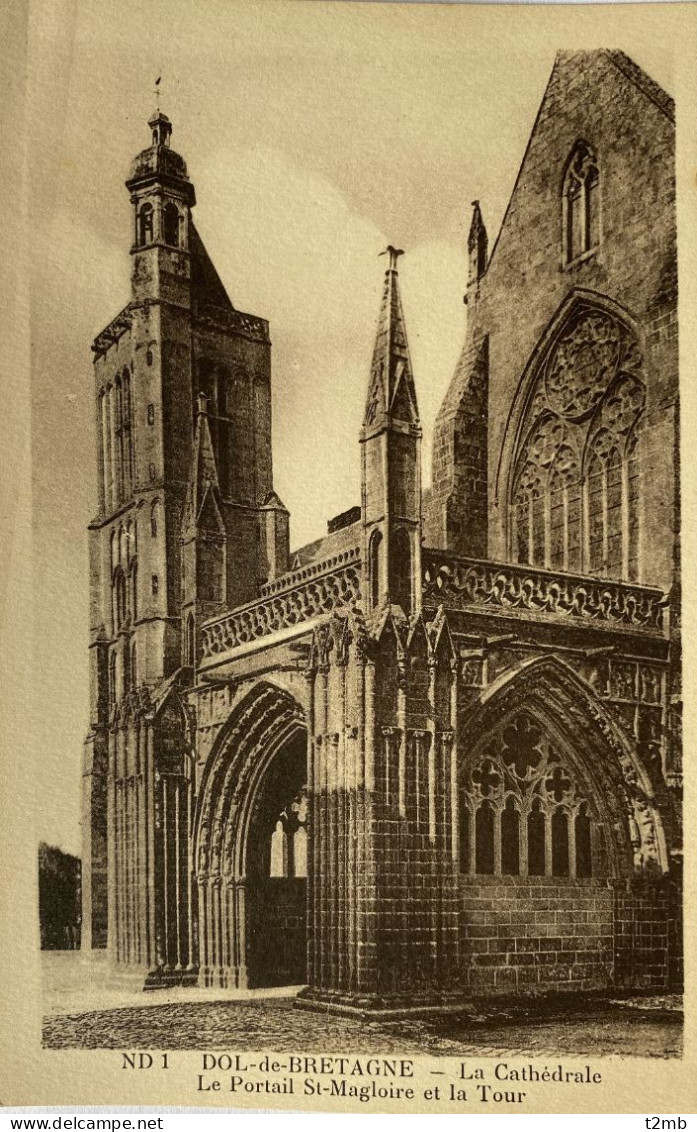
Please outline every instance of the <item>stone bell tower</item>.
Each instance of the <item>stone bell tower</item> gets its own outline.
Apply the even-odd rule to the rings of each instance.
[[[126,185],[133,206],[131,300],[93,342],[100,507],[90,527],[91,641],[91,709],[83,776],[83,895],[86,948],[109,946],[112,960],[140,977],[180,981],[193,977],[192,909],[187,859],[193,790],[185,714],[177,690],[189,683],[198,658],[200,622],[225,608],[256,598],[262,584],[287,568],[289,515],[273,490],[271,446],[271,362],[268,322],[235,309],[197,232],[192,217],[196,196],[183,158],[171,148],[172,122],[158,110],[149,121],[150,143],[135,159]]]

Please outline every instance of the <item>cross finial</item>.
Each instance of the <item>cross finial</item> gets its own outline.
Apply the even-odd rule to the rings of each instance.
[[[160,108],[160,104],[159,100],[160,96],[160,85],[162,76],[158,76],[155,82],[156,111],[159,113]]]
[[[398,249],[391,245],[390,245],[379,255],[389,255],[389,260],[388,271],[396,271],[397,265],[397,259],[404,254],[403,250]]]

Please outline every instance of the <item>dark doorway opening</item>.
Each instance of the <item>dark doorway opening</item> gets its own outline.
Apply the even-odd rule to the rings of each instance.
[[[308,813],[306,781],[306,735],[298,730],[282,747],[269,768],[258,793],[252,816],[247,853],[247,958],[249,987],[302,985],[306,983],[307,865],[307,835]]]

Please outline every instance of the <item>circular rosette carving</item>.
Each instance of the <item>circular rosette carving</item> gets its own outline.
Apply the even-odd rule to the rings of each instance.
[[[545,380],[548,402],[551,408],[562,417],[581,419],[596,407],[617,371],[621,349],[620,332],[615,322],[604,313],[587,311],[579,315],[569,329],[561,336],[553,350],[546,369]]]

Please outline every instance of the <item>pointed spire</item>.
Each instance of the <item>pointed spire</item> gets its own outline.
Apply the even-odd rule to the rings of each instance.
[[[194,458],[193,473],[200,486],[211,484],[219,489],[219,484],[216,464],[208,418],[208,397],[200,391],[198,398],[196,431],[194,442]]]
[[[364,431],[372,431],[392,420],[398,420],[418,426],[419,422],[417,402],[400,293],[396,260],[405,253],[390,245],[383,254],[389,257],[385,278],[370,377],[364,422]]]
[[[468,239],[468,257],[469,263],[468,282],[468,288],[474,285],[481,279],[487,268],[488,238],[481,211],[479,201],[475,199],[472,203],[473,210]]]
[[[219,506],[220,492],[216,461],[210,431],[207,406],[208,398],[200,392],[197,399],[197,415],[193,451],[192,469],[188,487],[183,528],[184,535],[193,534],[201,516],[208,496],[213,506],[219,526],[223,530],[223,522]]]

